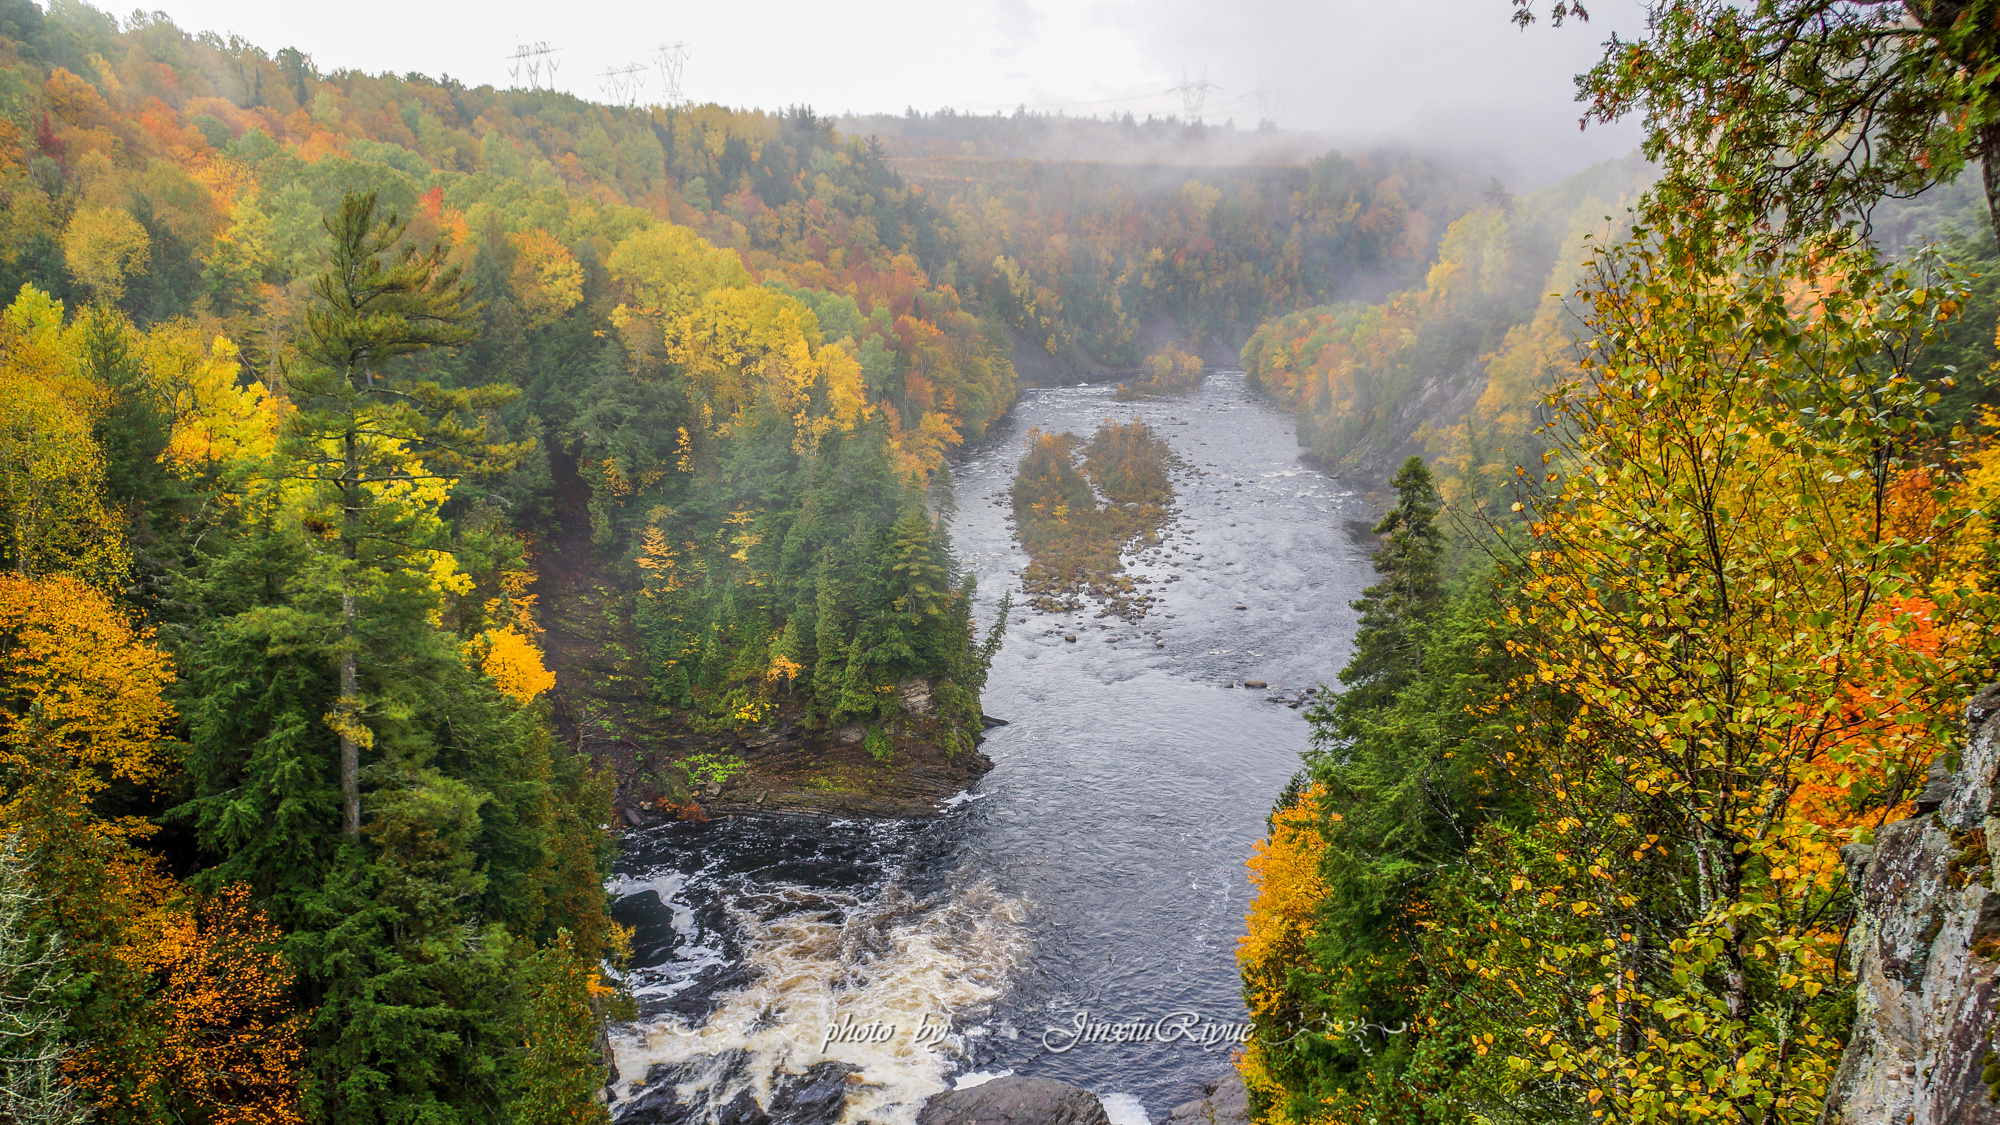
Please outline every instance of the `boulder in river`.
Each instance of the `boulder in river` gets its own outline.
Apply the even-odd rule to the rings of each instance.
[[[1109,1125],[1108,1117],[1097,1096],[1084,1089],[1052,1079],[1006,1076],[966,1089],[951,1090],[931,1098],[918,1116],[918,1125]]]
[[[1077,640],[1076,634],[1070,633],[1064,635],[1064,640],[1069,643],[1075,643]]]
[[[1167,1125],[1246,1125],[1249,1120],[1249,1109],[1247,1092],[1240,1074],[1233,1072],[1206,1087],[1207,1097],[1180,1105],[1172,1110],[1167,1120]]]
[[[1243,681],[1244,687],[1252,689],[1264,689],[1268,687],[1267,682],[1255,679],[1251,679]]]

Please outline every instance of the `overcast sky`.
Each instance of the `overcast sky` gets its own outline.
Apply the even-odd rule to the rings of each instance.
[[[805,103],[824,113],[957,109],[989,112],[1018,106],[1083,114],[1181,114],[1181,99],[1165,91],[1186,79],[1213,83],[1204,117],[1249,127],[1262,115],[1354,144],[1385,140],[1506,155],[1525,179],[1542,180],[1636,147],[1633,125],[1578,131],[1572,76],[1594,61],[1607,34],[1637,32],[1639,0],[1595,0],[1591,24],[1515,29],[1507,0],[846,0],[732,0],[670,3],[612,0],[530,3],[517,0],[351,0],[337,5],[263,0],[153,0],[184,28],[238,34],[270,51],[295,45],[322,68],[446,74],[470,84],[510,85],[507,57],[522,44],[545,42],[556,50],[558,87],[601,100],[606,69],[652,62],[660,44],[687,43],[682,94],[695,101],[772,108]],[[649,64],[641,100],[660,100],[665,83]]]

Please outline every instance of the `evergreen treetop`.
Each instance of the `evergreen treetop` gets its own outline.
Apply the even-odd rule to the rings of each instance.
[[[1353,656],[1338,678],[1347,687],[1335,709],[1341,734],[1350,738],[1357,713],[1378,708],[1408,684],[1422,665],[1421,625],[1435,615],[1444,600],[1439,565],[1444,540],[1437,524],[1439,500],[1433,475],[1421,456],[1410,456],[1390,481],[1398,496],[1395,506],[1373,527],[1375,533],[1386,537],[1374,553],[1374,570],[1383,577],[1351,605],[1362,613]]]

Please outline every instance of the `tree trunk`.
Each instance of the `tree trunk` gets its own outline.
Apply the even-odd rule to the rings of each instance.
[[[361,720],[358,684],[358,662],[356,629],[357,603],[354,585],[358,532],[357,436],[351,431],[344,436],[345,471],[341,485],[343,574],[342,609],[342,632],[340,646],[340,697],[338,705],[340,748],[340,780],[344,833],[358,836],[360,826],[359,769],[359,741],[355,732]]]
[[[2000,239],[2000,122],[1980,126],[1978,142],[1981,155],[1983,188],[1989,213],[1989,221],[1997,239]]]
[[[343,814],[343,829],[347,835],[358,835],[360,823],[358,776],[359,743],[352,731],[352,724],[359,722],[358,663],[353,646],[355,637],[354,623],[356,601],[352,587],[352,579],[347,578],[342,600],[343,616],[342,647],[339,672],[341,697],[339,705],[342,728],[340,734],[340,780]]]

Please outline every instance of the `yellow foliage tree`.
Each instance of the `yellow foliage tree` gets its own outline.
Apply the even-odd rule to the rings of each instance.
[[[690,311],[668,324],[665,337],[667,359],[681,366],[699,401],[711,410],[719,432],[727,433],[746,412],[761,405],[790,418],[796,430],[795,448],[805,449],[834,426],[852,426],[866,404],[860,365],[845,349],[821,345],[818,321],[812,310],[792,297],[769,288],[744,286],[708,291]]]
[[[59,575],[33,579],[0,575],[0,682],[8,686],[8,701],[0,710],[0,823],[23,828],[27,845],[37,847],[57,833],[83,832],[122,837],[149,831],[143,820],[101,821],[90,814],[92,798],[118,780],[148,787],[163,779],[168,763],[163,739],[173,712],[162,691],[174,677],[166,654],[133,628],[105,595],[74,577]]]
[[[63,305],[31,287],[26,287],[0,317],[0,397],[8,406],[0,422],[0,549],[16,574],[32,575],[69,570],[103,581],[122,573],[129,561],[118,535],[118,522],[102,503],[104,464],[91,430],[105,403],[103,390],[80,372],[77,334],[63,328]]]
[[[238,385],[243,363],[237,346],[226,337],[218,336],[205,340],[202,331],[190,321],[178,320],[156,326],[146,333],[137,349],[151,389],[164,406],[169,425],[168,443],[162,457],[183,472],[209,471],[224,465],[260,461],[272,455],[283,412],[283,401],[271,395],[261,382]]]
[[[161,693],[172,677],[165,654],[132,629],[106,595],[72,577],[58,575],[36,579],[0,575],[0,682],[8,689],[0,714],[0,825],[36,857],[34,877],[80,977],[88,981],[93,1021],[86,1049],[70,1060],[72,1075],[91,1101],[106,1106],[137,1095],[152,1051],[154,1022],[146,1018],[146,980],[127,956],[128,929],[136,915],[165,896],[164,882],[132,840],[150,833],[152,825],[135,817],[103,818],[93,808],[95,799],[115,782],[151,787],[163,779],[167,765],[163,737],[173,712]]]
[[[1270,1112],[1263,1120],[1275,1125],[1294,1125],[1283,1109],[1288,1103],[1266,1063],[1271,1039],[1303,1030],[1308,1015],[1297,1006],[1298,991],[1290,977],[1311,963],[1305,945],[1313,929],[1316,911],[1327,890],[1319,870],[1328,845],[1318,826],[1323,788],[1315,785],[1273,816],[1269,837],[1257,843],[1248,862],[1253,893],[1247,920],[1247,932],[1239,939],[1237,960],[1244,982],[1245,1002],[1259,1030],[1236,1061],[1247,1088]]]
[[[89,286],[100,300],[113,304],[122,299],[126,278],[145,269],[150,255],[150,239],[144,227],[123,209],[103,207],[82,207],[72,218],[64,234],[63,243],[66,265],[75,276]]]
[[[1491,834],[1473,864],[1498,892],[1431,929],[1435,964],[1465,970],[1463,1019],[1485,1028],[1477,1054],[1499,1060],[1486,1094],[1499,1104],[1628,1121],[1814,1121],[1838,1056],[1836,982],[1846,884],[1838,851],[1859,811],[1885,816],[1898,786],[1944,746],[1965,651],[1939,639],[1971,637],[1957,623],[1980,609],[1964,589],[1931,604],[1935,530],[1961,522],[1952,514],[1898,521],[1896,490],[1931,480],[1924,411],[1937,397],[1904,372],[1909,356],[1957,306],[1934,279],[1881,271],[1864,259],[1767,266],[1666,239],[1641,239],[1602,261],[1589,289],[1584,375],[1549,399],[1560,439],[1513,565],[1521,596],[1509,612],[1525,639],[1508,646],[1533,672],[1508,685],[1493,706],[1520,715],[1519,738],[1494,764],[1536,813],[1519,832]]]
[[[517,303],[525,314],[531,327],[544,327],[555,322],[582,300],[584,271],[571,251],[546,230],[535,228],[508,236],[516,255],[510,276],[511,288]]]
[[[752,277],[734,252],[712,246],[688,228],[661,223],[636,232],[619,243],[605,262],[615,280],[631,297],[615,308],[610,319],[633,348],[646,355],[658,344],[661,329],[692,310],[703,294],[719,288],[749,286]]]
[[[521,704],[529,703],[540,694],[554,686],[555,675],[544,666],[541,652],[535,643],[511,624],[496,630],[490,630],[482,636],[486,643],[481,668],[494,682],[501,693]]]

